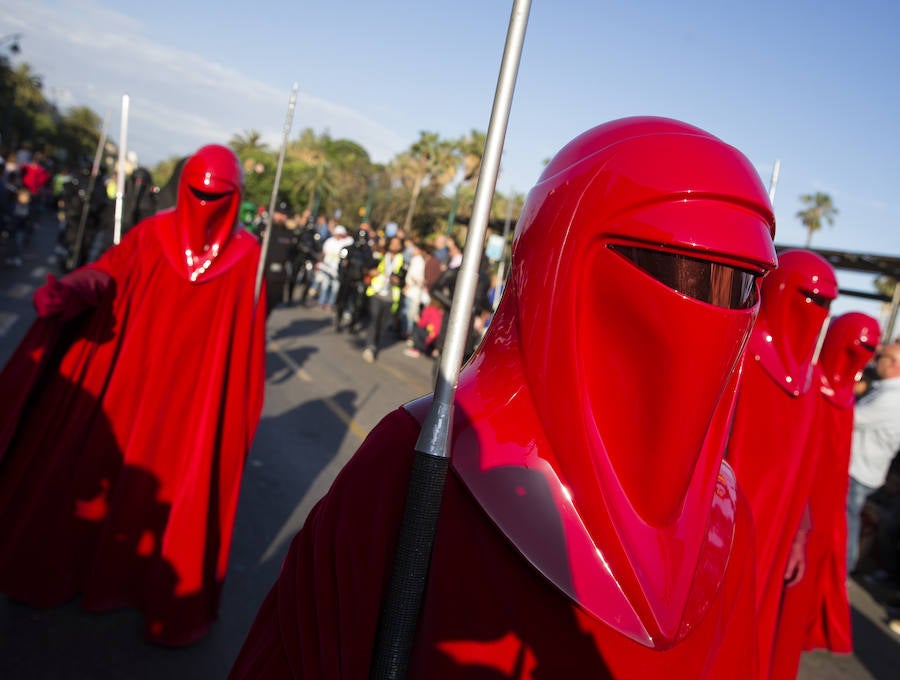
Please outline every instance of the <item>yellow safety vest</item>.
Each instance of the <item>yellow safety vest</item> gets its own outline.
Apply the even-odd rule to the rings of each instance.
[[[377,274],[373,276],[365,293],[369,297],[376,295],[378,291],[382,289],[385,282],[385,259],[383,256],[377,266]],[[399,306],[399,302],[401,297],[401,287],[393,284],[391,288],[392,300],[392,313],[396,312]],[[403,267],[404,262],[402,253],[398,253],[393,256],[392,267],[392,274],[399,274]]]

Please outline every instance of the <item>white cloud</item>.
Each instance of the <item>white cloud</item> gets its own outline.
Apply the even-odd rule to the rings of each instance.
[[[280,146],[292,83],[285,83],[283,90],[202,55],[167,46],[144,35],[140,23],[118,12],[108,10],[90,0],[64,0],[54,3],[37,0],[3,0],[0,4],[0,35],[23,32],[22,53],[17,59],[28,62],[43,79],[45,95],[62,108],[86,104],[102,116],[110,116],[109,133],[114,140],[119,134],[121,97],[125,92],[130,96],[128,147],[138,153],[143,163],[151,165],[166,157],[186,154],[206,143],[227,141],[233,134],[257,129],[272,148]],[[357,111],[300,90],[292,126],[292,138],[304,127],[329,131],[333,136],[353,138],[366,148],[374,160],[384,162],[409,145],[409,141]]]

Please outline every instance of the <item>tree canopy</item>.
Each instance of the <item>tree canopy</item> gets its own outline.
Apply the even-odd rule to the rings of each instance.
[[[352,228],[366,215],[376,229],[392,221],[404,224],[408,231],[422,235],[444,230],[451,216],[450,230],[464,230],[470,215],[486,137],[485,133],[474,129],[457,138],[445,138],[435,132],[423,131],[407,148],[385,164],[374,163],[365,147],[351,139],[335,138],[328,132],[306,128],[288,140],[278,197],[298,212],[307,209],[314,213],[335,216]],[[25,62],[13,67],[7,58],[0,57],[0,146],[11,152],[27,142],[63,167],[89,166],[99,144],[103,122],[100,116],[88,107],[78,106],[62,112],[44,96],[42,78]],[[245,175],[245,199],[261,206],[269,206],[280,151],[266,144],[259,130],[235,131],[227,143],[240,158]],[[516,217],[523,201],[523,196],[505,197],[497,193],[491,219],[502,223],[511,201]],[[169,180],[180,155],[163,160],[150,170],[155,183],[160,187]],[[110,173],[118,151],[115,140],[107,138],[103,158]]]
[[[838,212],[829,194],[820,192],[809,194],[800,195],[800,200],[806,207],[796,213],[796,217],[800,219],[807,231],[806,248],[810,247],[813,234],[821,229],[824,221],[831,227],[834,223],[834,219]]]

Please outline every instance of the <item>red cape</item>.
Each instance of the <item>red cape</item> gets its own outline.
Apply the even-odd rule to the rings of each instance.
[[[820,399],[817,415],[817,428],[822,432],[818,469],[811,499],[812,531],[810,535],[810,552],[815,551],[820,557],[816,571],[810,574],[813,585],[812,618],[806,632],[805,649],[823,648],[835,653],[849,654],[853,652],[851,617],[846,584],[846,558],[847,538],[846,499],[849,480],[849,466],[853,426],[853,407],[840,408],[825,399]]]
[[[255,304],[253,286],[260,249],[254,238],[237,233],[229,244],[230,256],[210,278],[192,284],[174,270],[163,253],[159,232],[171,228],[172,213],[163,213],[138,225],[90,268],[107,273],[113,281],[97,308],[65,323],[56,318],[36,321],[0,376],[3,396],[0,422],[0,591],[36,606],[57,606],[81,592],[83,608],[92,611],[132,605],[145,613],[148,639],[165,644],[186,645],[201,636],[215,618],[226,568],[243,464],[261,414],[264,384],[264,304]]]
[[[852,653],[852,640],[850,608],[846,587],[846,500],[853,417],[853,408],[840,408],[820,396],[817,401],[816,416],[808,441],[808,455],[815,457],[818,463],[810,492],[809,503],[812,527],[808,535],[806,555],[806,573],[800,582],[785,589],[772,665],[772,678],[796,678],[803,649],[823,648],[836,653]]]
[[[446,485],[420,622],[409,668],[409,678],[586,678],[755,678],[755,644],[749,508],[739,504],[734,546],[725,580],[700,625],[680,643],[664,652],[648,649],[589,616],[531,566],[489,519],[451,468]],[[367,678],[380,607],[388,582],[420,424],[403,408],[383,418],[340,474],[329,492],[314,508],[292,544],[279,577],[264,602],[230,674],[230,678]],[[465,413],[454,414],[456,432],[465,425]],[[561,539],[546,525],[547,541]],[[522,483],[534,483],[525,470]],[[529,488],[528,495],[542,490]]]
[[[816,462],[807,445],[819,392],[811,388],[803,395],[794,397],[783,388],[748,354],[744,367],[726,460],[733,466],[739,486],[749,501],[753,517],[756,555],[757,611],[761,678],[768,678],[775,641],[779,636],[780,607],[784,589],[784,575],[791,547],[809,499]]]

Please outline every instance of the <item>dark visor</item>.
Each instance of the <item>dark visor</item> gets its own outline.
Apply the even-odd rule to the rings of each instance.
[[[611,249],[628,259],[651,276],[677,292],[710,304],[731,309],[744,309],[752,307],[757,301],[756,285],[757,273],[716,262],[686,256],[680,254],[621,245],[609,245]]]
[[[807,291],[803,291],[803,294],[814,304],[818,306],[827,310],[830,308],[831,298],[827,297],[811,292]]]
[[[195,196],[201,200],[208,202],[217,200],[227,196],[230,192],[218,192],[216,193],[203,191],[190,186],[190,189]]]

